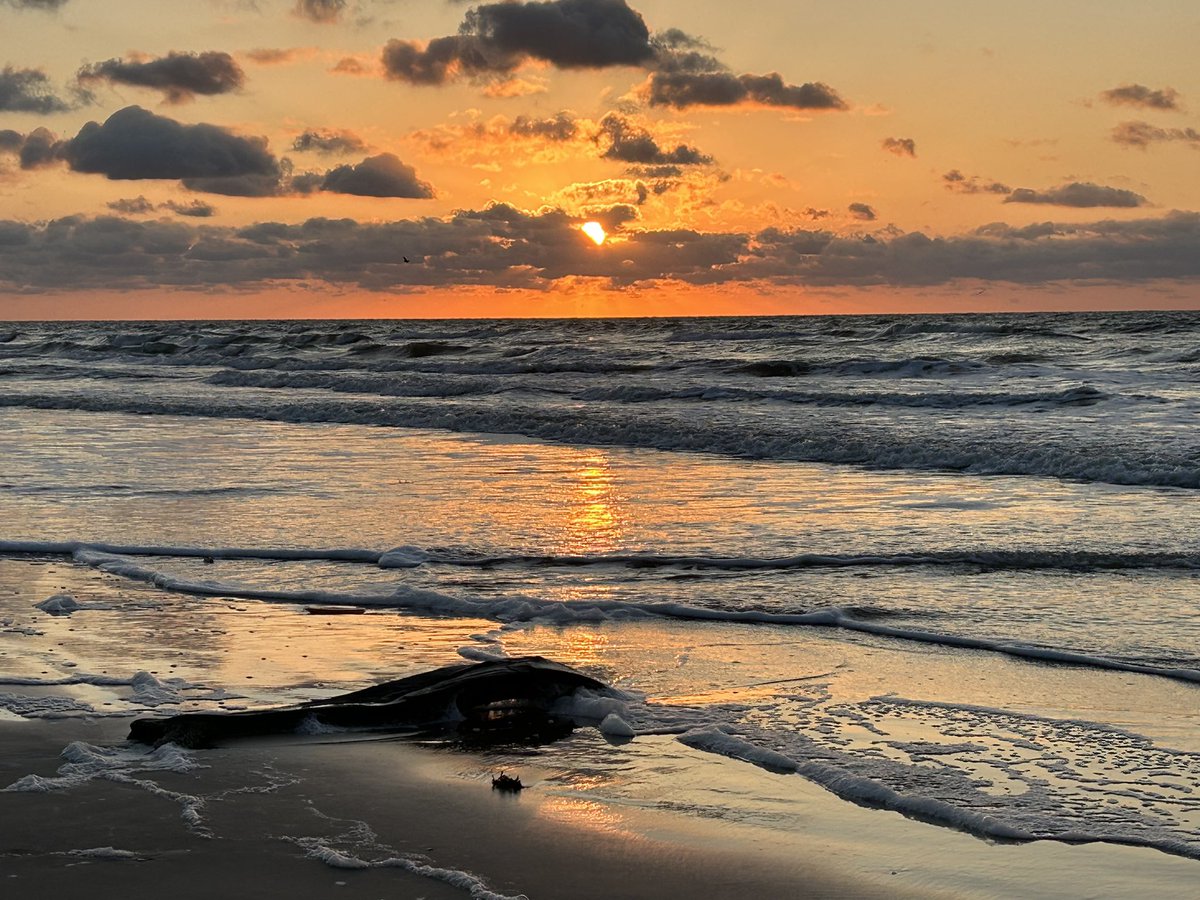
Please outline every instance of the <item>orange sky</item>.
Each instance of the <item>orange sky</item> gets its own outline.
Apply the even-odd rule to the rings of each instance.
[[[557,0],[482,4],[369,0],[211,0],[183,5],[136,0],[3,0],[0,29],[12,36],[0,61],[0,318],[738,314],[1200,306],[1200,124],[1194,111],[1200,88],[1193,50],[1200,35],[1200,11],[1181,1],[1137,9],[1113,0],[996,6],[862,2],[849,7],[768,0],[752,5],[676,0]],[[603,221],[612,238],[597,248],[578,230],[589,217]]]

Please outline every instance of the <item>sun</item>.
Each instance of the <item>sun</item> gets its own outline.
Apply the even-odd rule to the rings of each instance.
[[[607,235],[600,223],[596,221],[588,221],[580,226],[581,230],[593,241],[600,246],[605,240]]]

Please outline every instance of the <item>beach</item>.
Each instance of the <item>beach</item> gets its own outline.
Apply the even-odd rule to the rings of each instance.
[[[554,323],[294,323],[22,325],[4,345],[0,489],[0,873],[29,896],[256,894],[443,897],[922,896],[1192,896],[1200,825],[1200,666],[1195,651],[1200,522],[1190,500],[1200,473],[1187,423],[1198,401],[1187,377],[1194,315],[603,322],[581,339]],[[325,698],[444,666],[536,655],[567,664],[610,687],[568,703],[574,731],[545,746],[459,747],[453,739],[320,729],[195,749],[127,743],[130,721],[191,711],[235,713]],[[1148,363],[1137,335],[1169,325],[1176,337]],[[519,773],[526,789],[508,796],[490,785],[497,773]],[[363,609],[360,615],[314,615],[327,607]]]

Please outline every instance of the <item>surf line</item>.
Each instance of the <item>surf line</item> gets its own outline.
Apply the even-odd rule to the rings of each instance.
[[[909,641],[996,653],[1032,661],[1135,673],[1200,684],[1200,669],[1159,667],[1053,648],[1027,645],[1005,640],[917,631],[856,619],[837,606],[797,613],[774,613],[758,610],[721,610],[667,602],[634,603],[614,600],[572,600],[554,601],[524,596],[484,600],[452,595],[404,584],[387,593],[352,594],[323,591],[291,591],[249,587],[215,581],[192,581],[141,566],[126,558],[92,549],[79,549],[71,554],[74,562],[117,576],[153,585],[163,590],[197,596],[221,597],[295,604],[350,605],[479,618],[502,622],[546,622],[559,625],[647,618],[789,626],[832,627]]]

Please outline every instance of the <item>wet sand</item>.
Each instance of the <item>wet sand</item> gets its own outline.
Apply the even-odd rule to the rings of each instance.
[[[402,896],[463,897],[471,893],[444,880],[387,864],[372,868],[343,868],[313,857],[313,852],[371,863],[401,858],[478,877],[491,893],[536,898],[685,897],[701,893],[727,898],[929,896],[929,892],[851,873],[825,857],[824,848],[798,837],[786,856],[753,827],[686,819],[646,810],[609,807],[550,793],[538,785],[536,768],[522,773],[531,786],[517,796],[492,790],[488,760],[479,755],[422,748],[387,740],[326,742],[291,740],[196,752],[205,768],[189,773],[138,773],[166,790],[202,798],[200,829],[185,824],[179,805],[140,786],[98,779],[65,791],[49,793],[0,793],[0,864],[9,892],[66,899],[102,896],[196,898],[221,896],[356,897]],[[60,763],[57,754],[68,741],[119,742],[125,723],[72,721],[0,723],[0,737],[6,749],[0,773],[6,784],[29,772],[52,776]]]

